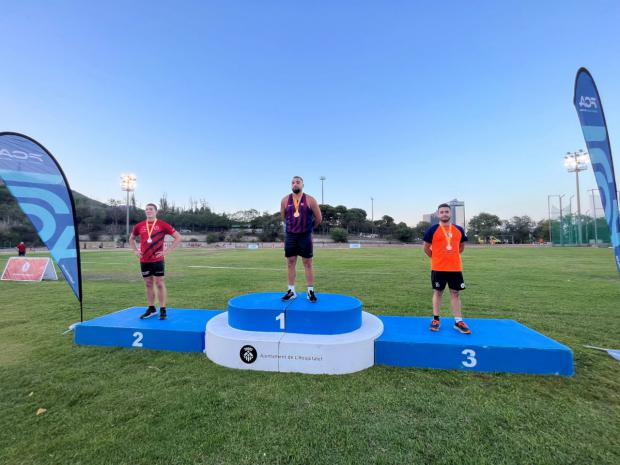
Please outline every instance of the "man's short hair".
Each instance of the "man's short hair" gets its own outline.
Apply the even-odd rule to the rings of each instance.
[[[450,208],[450,207],[447,203],[443,203],[441,204],[437,207],[437,211],[438,210],[442,208]]]
[[[157,211],[158,209],[157,205],[153,203],[150,203],[146,204],[145,208],[151,206]]]
[[[299,179],[303,182],[302,183],[304,182],[302,177],[300,176],[293,176],[293,179]]]

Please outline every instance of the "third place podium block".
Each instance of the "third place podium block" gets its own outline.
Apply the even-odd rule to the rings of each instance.
[[[570,348],[513,320],[493,319],[466,319],[473,334],[465,335],[453,330],[453,318],[443,318],[440,332],[429,331],[430,318],[413,317],[385,316],[380,318],[384,325],[384,332],[375,345],[377,365],[442,369],[453,369],[467,371],[520,373],[570,376],[574,375],[573,354]]]

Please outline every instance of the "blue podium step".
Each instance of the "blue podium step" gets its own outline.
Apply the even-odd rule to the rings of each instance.
[[[380,365],[488,372],[502,372],[572,376],[574,372],[572,351],[567,347],[513,320],[481,319],[466,319],[472,330],[472,335],[463,335],[452,329],[453,318],[443,318],[441,331],[436,333],[429,331],[430,318],[387,316],[377,318],[366,314],[366,320],[374,318],[378,323],[367,337],[356,339],[365,329],[357,320],[357,304],[359,304],[359,319],[363,319],[359,300],[336,295],[320,294],[318,303],[312,304],[301,297],[285,305],[279,299],[280,294],[263,295],[261,299],[253,300],[248,295],[231,301],[237,324],[245,328],[237,328],[230,323],[231,315],[218,310],[168,309],[168,320],[161,321],[156,317],[140,321],[139,316],[145,311],[145,307],[134,307],[122,310],[76,325],[75,330],[75,344],[150,349],[183,352],[205,352],[205,339],[211,340],[212,359],[229,367],[230,357],[239,366],[239,344],[252,345],[260,357],[272,353],[261,346],[254,346],[266,338],[277,342],[276,360],[305,359],[306,353],[311,354],[310,360],[321,360],[330,364],[328,368],[294,368],[302,372],[333,372],[335,365],[342,372],[340,358],[351,360],[356,357],[368,364],[365,357],[359,357],[362,349],[351,349],[359,343],[372,359],[374,343],[374,363]],[[204,330],[210,320],[220,314],[218,325],[210,334]],[[267,327],[271,329],[249,330],[248,327]],[[281,313],[285,317],[276,320]]]
[[[168,319],[161,321],[155,316],[145,320],[140,320],[139,316],[145,312],[146,307],[132,307],[78,324],[75,328],[75,343],[83,345],[108,346],[172,351],[181,352],[204,352],[204,337],[206,324],[212,318],[222,312],[217,310],[201,310],[168,308]]]
[[[466,319],[473,334],[464,335],[453,329],[453,318],[442,319],[441,331],[432,333],[429,329],[430,318],[416,317],[383,316],[384,332],[375,342],[375,364],[380,365],[487,372],[503,372],[570,376],[574,375],[573,356],[571,349],[513,320],[483,319]]]
[[[342,334],[354,331],[360,328],[362,324],[362,304],[360,300],[353,297],[335,294],[317,294],[318,302],[310,303],[302,293],[295,299],[288,302],[281,302],[282,293],[256,293],[236,297],[230,300],[228,306],[228,323],[232,328],[248,331],[277,332],[324,335]]]

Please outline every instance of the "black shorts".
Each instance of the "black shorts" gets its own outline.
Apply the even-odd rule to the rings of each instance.
[[[304,258],[313,258],[313,251],[312,232],[306,233],[287,233],[285,239],[285,257],[300,256]]]
[[[438,290],[444,290],[447,284],[450,290],[459,291],[466,289],[462,272],[442,271],[431,271],[431,280],[433,289]]]
[[[157,262],[152,262],[140,263],[141,267],[141,272],[144,279],[151,276],[163,277],[165,269],[164,261],[159,261]]]
[[[25,256],[26,254],[26,252],[25,251],[21,252],[23,251],[18,251],[18,256]]]

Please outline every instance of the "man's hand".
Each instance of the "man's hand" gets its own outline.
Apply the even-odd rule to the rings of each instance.
[[[142,254],[139,250],[135,249],[137,250],[134,250],[135,255],[139,258],[142,258]]]
[[[430,258],[432,258],[432,245],[429,243],[425,242],[424,245],[424,253]]]

